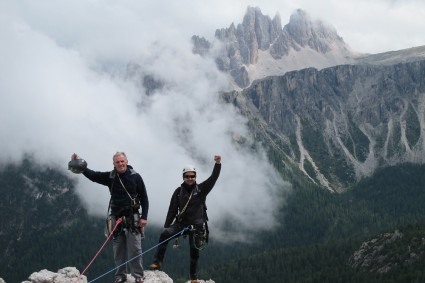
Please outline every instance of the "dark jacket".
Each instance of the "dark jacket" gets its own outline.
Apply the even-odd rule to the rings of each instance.
[[[116,216],[119,217],[137,212],[137,211],[132,210],[132,205],[131,200],[127,192],[129,193],[132,198],[138,198],[138,200],[142,209],[141,218],[147,220],[149,205],[149,203],[145,185],[141,175],[136,172],[129,164],[125,173],[119,175],[115,170],[108,172],[100,172],[91,170],[86,168],[82,174],[92,181],[106,186],[109,188],[111,195],[111,213]],[[124,191],[123,184],[125,188]]]
[[[215,164],[211,176],[200,184],[194,184],[193,186],[189,186],[184,183],[174,191],[170,203],[165,223],[163,228],[168,228],[172,223],[179,213],[185,206],[188,200],[192,190],[194,190],[191,198],[185,211],[182,215],[180,224],[185,225],[200,224],[207,221],[206,208],[205,199],[214,186],[219,176],[221,168],[221,164]]]

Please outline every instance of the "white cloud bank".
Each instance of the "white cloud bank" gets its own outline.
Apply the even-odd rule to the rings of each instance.
[[[192,54],[188,38],[176,36],[175,31],[157,38],[149,36],[132,42],[116,34],[125,31],[124,27],[115,31],[106,23],[108,6],[103,7],[102,16],[97,14],[74,20],[77,26],[85,22],[90,33],[82,29],[82,34],[56,34],[55,26],[43,27],[43,23],[30,21],[34,15],[25,15],[23,10],[12,12],[1,23],[0,32],[4,44],[0,48],[2,63],[0,69],[0,107],[2,151],[0,157],[3,165],[9,162],[19,162],[25,153],[31,153],[42,165],[60,168],[76,180],[78,193],[91,214],[105,216],[109,197],[107,188],[89,181],[82,176],[75,176],[65,169],[71,155],[74,151],[87,160],[91,169],[105,171],[112,170],[112,155],[118,150],[127,152],[130,164],[144,177],[150,200],[149,220],[151,224],[163,225],[172,191],[182,183],[181,171],[184,165],[193,164],[198,168],[198,182],[207,178],[212,172],[215,154],[222,155],[222,173],[214,189],[208,198],[209,213],[211,224],[217,227],[226,220],[234,220],[233,228],[242,231],[246,229],[270,229],[274,224],[273,212],[282,201],[276,198],[277,191],[288,189],[288,185],[279,178],[262,154],[254,154],[236,144],[232,139],[232,134],[248,136],[244,120],[231,105],[220,103],[218,92],[227,86],[226,78],[217,71],[214,62]],[[144,91],[136,86],[139,82],[123,80],[123,69],[117,68],[120,62],[132,59],[140,64],[143,71],[166,83],[165,88],[148,97]],[[135,45],[122,51],[133,49],[133,58],[119,58],[120,40]],[[100,43],[91,37],[99,37],[98,25],[106,24],[104,33],[111,32],[110,39],[101,38]],[[59,25],[66,23],[65,14],[58,13],[56,20]],[[88,38],[89,43],[70,40],[72,36]],[[230,230],[217,230],[217,235],[234,232]],[[94,28],[89,26],[89,21],[98,21]],[[71,10],[76,7],[66,7]]]

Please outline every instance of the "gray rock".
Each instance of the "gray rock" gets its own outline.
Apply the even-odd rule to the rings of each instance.
[[[58,270],[57,273],[52,272],[45,269],[41,270],[42,271],[32,273],[29,277],[27,281],[23,281],[22,283],[53,283],[51,282],[58,283],[76,283],[74,282],[83,283],[87,283],[87,279],[86,276],[80,276],[80,272],[74,267],[65,267],[65,268]]]
[[[425,61],[391,65],[342,65],[319,70],[312,68],[287,73],[282,76],[275,76],[256,81],[250,87],[238,92],[227,93],[227,100],[238,106],[247,117],[251,117],[252,129],[255,136],[268,142],[273,139],[274,150],[285,153],[285,164],[296,164],[308,178],[333,192],[341,192],[362,179],[371,175],[379,168],[408,162],[419,164],[425,163],[425,130],[424,126],[425,92]]]
[[[75,283],[88,283],[86,275],[81,276],[79,271],[74,267],[66,267],[59,270],[55,273],[45,269],[41,270],[42,271],[32,273],[27,280],[21,283]],[[173,281],[165,272],[161,271],[151,271],[147,270],[145,273],[144,283],[173,283]],[[130,275],[127,275],[127,282],[134,283],[135,279]],[[200,280],[199,283],[216,283],[210,279],[208,280]],[[0,278],[0,283],[7,283],[2,279]]]

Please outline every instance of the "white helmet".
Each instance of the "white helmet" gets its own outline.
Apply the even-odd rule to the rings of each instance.
[[[188,165],[184,167],[183,170],[183,175],[188,172],[194,172],[196,175],[196,170],[194,166],[190,165]]]

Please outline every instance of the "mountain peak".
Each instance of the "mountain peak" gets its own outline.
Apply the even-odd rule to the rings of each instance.
[[[347,63],[352,56],[350,49],[338,35],[334,28],[319,21],[312,21],[309,16],[304,10],[298,9],[291,15],[289,23],[282,28],[281,19],[278,13],[272,20],[269,16],[263,15],[260,7],[248,7],[242,23],[236,25],[232,23],[228,28],[217,29],[215,33],[216,40],[220,42],[221,50],[214,58],[220,70],[229,74],[237,87],[244,88],[250,85],[253,80],[273,75],[281,75],[289,71],[310,67],[322,68],[344,63]],[[209,52],[204,47],[213,45],[200,40],[195,35],[192,39],[195,53],[206,56]]]
[[[324,53],[328,52],[332,50],[332,44],[335,43],[344,44],[342,38],[338,35],[336,30],[331,26],[326,24],[319,20],[313,22],[311,18],[304,10],[297,9],[291,16],[288,24],[284,28],[288,33],[295,41],[298,44],[303,47],[307,46],[319,52]]]

